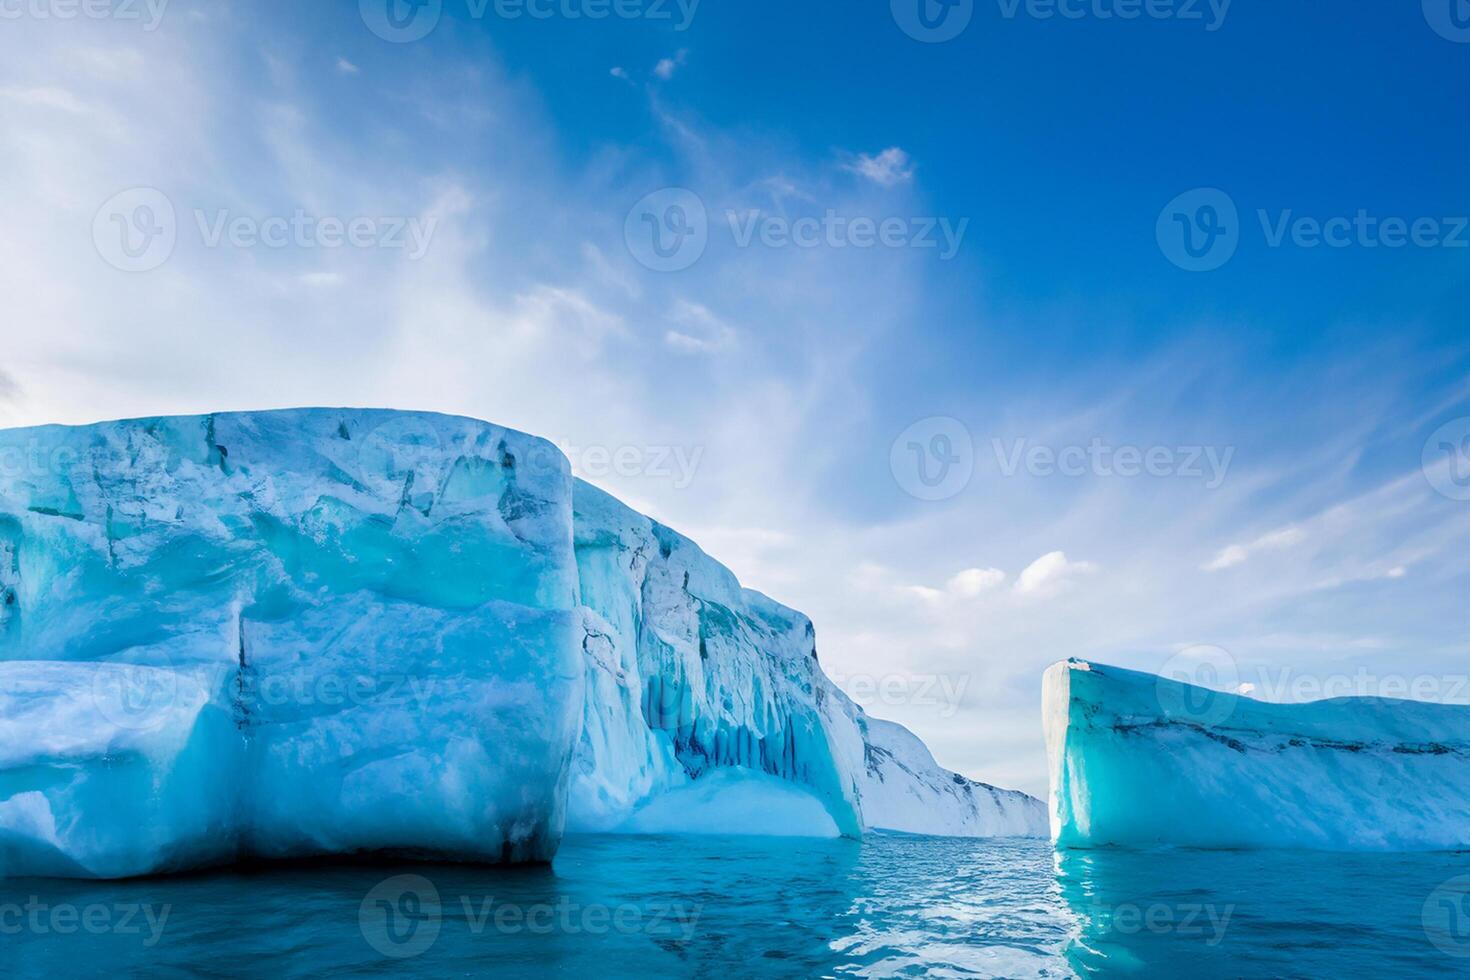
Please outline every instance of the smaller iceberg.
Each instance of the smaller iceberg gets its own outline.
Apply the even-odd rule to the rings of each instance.
[[[1470,847],[1470,708],[1381,698],[1343,698],[1298,704],[1269,703],[1130,670],[1071,660],[1049,667],[1043,682],[1043,712],[1050,781],[1050,818],[1053,837],[1060,847],[1177,845],[1217,848],[1269,847],[1348,851],[1452,850]]]

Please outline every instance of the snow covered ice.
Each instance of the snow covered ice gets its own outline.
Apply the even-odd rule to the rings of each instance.
[[[689,541],[572,477],[563,455],[546,441],[474,420],[429,414],[344,410],[296,410],[0,431],[0,875],[127,876],[241,860],[365,852],[484,861],[549,860],[568,822],[576,829],[683,829],[855,835],[871,828],[972,835],[1044,834],[1041,802],[941,771],[918,740],[899,726],[870,719],[821,673],[809,620],[748,589]]]
[[[1269,703],[1134,671],[1072,660],[1049,667],[1044,679],[1044,724],[1049,761],[1052,835],[1061,846],[1164,844],[1219,848],[1260,847],[1366,851],[1447,850],[1470,848],[1470,708],[1382,698],[1340,698],[1300,704]]]

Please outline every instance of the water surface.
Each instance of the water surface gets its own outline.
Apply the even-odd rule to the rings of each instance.
[[[538,977],[777,977],[1002,976],[1375,977],[1470,974],[1470,882],[1467,855],[1338,855],[1291,852],[1105,851],[1055,853],[1049,843],[876,836],[865,841],[596,836],[569,838],[551,867],[503,869],[447,865],[313,865],[109,883],[32,880],[0,881],[0,976],[17,977]]]

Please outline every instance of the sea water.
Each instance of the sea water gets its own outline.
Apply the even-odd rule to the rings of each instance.
[[[1406,977],[1470,973],[1470,854],[1356,855],[1279,851],[1056,851],[1045,841],[874,836],[864,840],[599,836],[568,838],[553,865],[511,869],[437,864],[342,864],[281,866],[116,882],[0,880],[0,977],[511,977],[858,977],[917,976]]]

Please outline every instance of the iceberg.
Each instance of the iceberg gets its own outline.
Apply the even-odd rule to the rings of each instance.
[[[584,617],[587,697],[572,781],[568,825],[582,831],[638,827],[641,809],[711,773],[733,768],[783,780],[819,800],[838,832],[852,837],[871,829],[956,836],[1045,836],[1045,806],[1033,797],[975,782],[939,767],[921,741],[900,725],[871,718],[824,674],[818,658],[815,627],[807,617],[741,585],[728,569],[706,555],[695,543],[580,480],[574,485],[574,529]],[[764,804],[751,808],[749,827],[764,822]]]
[[[1044,676],[1043,715],[1049,767],[1051,835],[1061,847],[1177,845],[1212,848],[1295,848],[1344,851],[1456,850],[1470,847],[1470,708],[1383,698],[1340,698],[1300,704],[1270,703],[1130,670],[1071,660],[1051,666]]]
[[[981,835],[1045,833],[1043,804],[944,772],[905,729],[869,718],[822,674],[809,619],[741,585],[691,542],[571,476],[567,460],[550,442],[469,418],[387,411],[304,409],[0,431],[0,876],[124,877],[250,860],[357,853],[492,862],[549,861],[566,828],[666,833],[681,813],[694,831],[743,826],[770,833],[860,834],[871,828]]]

